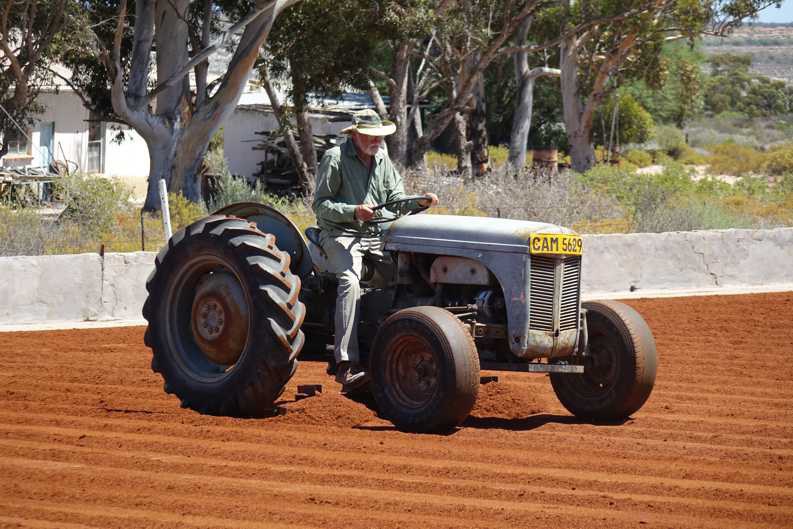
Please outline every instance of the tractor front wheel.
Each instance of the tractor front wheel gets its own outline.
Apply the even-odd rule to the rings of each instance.
[[[586,370],[581,375],[554,373],[550,375],[552,387],[563,406],[579,418],[596,421],[621,421],[640,409],[649,397],[654,385],[657,364],[656,347],[652,333],[643,318],[632,308],[622,303],[613,301],[595,301],[582,304],[587,311],[588,352],[583,361]]]
[[[479,361],[474,340],[459,319],[445,309],[427,306],[404,309],[390,316],[380,328],[374,342],[370,359],[373,392],[381,415],[390,420],[400,429],[410,431],[442,431],[454,428],[467,418],[476,400],[479,384]]]

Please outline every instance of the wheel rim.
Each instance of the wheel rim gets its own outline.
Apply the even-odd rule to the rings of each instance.
[[[250,301],[231,265],[223,258],[213,255],[202,255],[184,265],[169,287],[166,297],[167,302],[166,337],[179,365],[186,375],[199,382],[214,382],[228,376],[244,354],[248,340],[250,315]]]
[[[572,383],[579,394],[586,397],[595,397],[605,394],[614,388],[619,378],[620,360],[620,344],[613,339],[602,335],[590,336],[589,350],[590,354],[584,360],[585,369],[583,375],[575,377],[568,377],[568,380]]]
[[[394,339],[390,347],[391,351],[387,360],[387,367],[385,371],[385,386],[399,404],[404,407],[415,409],[422,408],[432,401],[437,392],[440,373],[436,357],[429,343],[423,338],[416,336],[401,336]]]

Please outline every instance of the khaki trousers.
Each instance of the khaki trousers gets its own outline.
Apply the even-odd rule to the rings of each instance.
[[[363,257],[367,255],[383,260],[383,241],[380,237],[366,238],[347,236],[332,237],[326,235],[320,242],[327,256],[314,261],[322,270],[336,275],[338,282],[335,317],[335,358],[337,362],[359,363],[359,356],[357,328],[360,315],[360,282]]]

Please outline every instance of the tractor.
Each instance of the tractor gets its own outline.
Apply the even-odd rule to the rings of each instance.
[[[641,408],[653,389],[657,362],[654,338],[643,318],[632,308],[618,301],[581,301],[583,238],[569,229],[546,223],[491,218],[425,214],[388,218],[390,203],[377,206],[391,225],[384,231],[384,259],[364,261],[359,329],[360,352],[372,378],[368,386],[380,415],[407,432],[449,431],[462,423],[475,405],[480,383],[480,369],[548,374],[555,394],[565,408],[581,420],[620,422]],[[254,417],[269,415],[296,370],[300,354],[326,355],[333,338],[336,277],[323,271],[317,227],[301,232],[292,221],[271,206],[237,202],[175,233],[156,257],[142,314],[148,322],[144,343],[153,350],[152,369],[163,376],[165,391],[176,395],[184,406],[205,414]]]

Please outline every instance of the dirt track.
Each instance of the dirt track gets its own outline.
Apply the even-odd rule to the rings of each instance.
[[[450,436],[410,435],[398,432],[363,405],[340,397],[320,364],[304,362],[285,395],[286,415],[264,420],[240,420],[202,416],[179,408],[176,398],[163,394],[161,378],[151,373],[142,328],[0,334],[0,527],[69,528],[196,527],[228,528],[289,527],[357,528],[522,527],[665,527],[718,528],[793,527],[793,294],[631,301],[646,316],[655,333],[661,358],[656,388],[647,405],[623,426],[597,426],[577,423],[558,405],[545,376],[500,374],[500,381],[483,386],[477,408],[463,428]],[[291,401],[297,383],[324,383],[325,395],[296,402]]]

